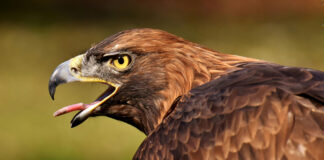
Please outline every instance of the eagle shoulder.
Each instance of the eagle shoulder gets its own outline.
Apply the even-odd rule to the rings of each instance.
[[[324,146],[324,72],[304,68],[288,67],[266,63],[247,63],[239,65],[240,70],[234,71],[193,89],[176,103],[173,110],[163,121],[143,142],[135,154],[134,159],[259,159],[324,159],[324,154],[321,150]]]

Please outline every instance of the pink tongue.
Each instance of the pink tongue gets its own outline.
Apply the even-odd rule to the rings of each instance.
[[[53,115],[55,117],[68,113],[73,111],[80,110],[84,110],[89,107],[89,106],[100,102],[101,101],[97,101],[93,102],[91,104],[87,104],[79,103],[70,105],[62,108],[56,111]]]

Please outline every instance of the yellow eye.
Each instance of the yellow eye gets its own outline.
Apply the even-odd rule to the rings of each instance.
[[[129,56],[125,55],[121,56],[119,56],[115,59],[113,60],[113,64],[116,68],[120,69],[124,69],[129,65],[130,61],[130,60]]]

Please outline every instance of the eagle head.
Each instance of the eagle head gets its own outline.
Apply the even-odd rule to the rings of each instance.
[[[49,93],[54,100],[55,89],[60,84],[78,81],[81,82],[94,82],[106,84],[109,88],[90,104],[85,104],[81,103],[68,106],[61,109],[54,113],[54,117],[60,115],[77,110],[81,111],[74,116],[71,122],[71,126],[74,127],[85,121],[88,117],[99,116],[106,116],[126,122],[136,127],[140,130],[147,134],[162,121],[172,107],[171,106],[178,97],[186,93],[192,88],[208,81],[212,78],[212,74],[209,69],[209,65],[215,64],[211,60],[217,60],[217,56],[212,51],[161,30],[151,29],[134,29],[123,31],[109,37],[92,47],[84,53],[73,58],[59,65],[54,71],[49,80]]]

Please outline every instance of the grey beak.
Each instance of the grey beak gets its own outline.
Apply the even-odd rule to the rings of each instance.
[[[97,82],[106,83],[111,85],[115,87],[113,92],[98,103],[92,104],[85,109],[81,111],[77,114],[74,117],[71,122],[71,127],[74,127],[80,124],[86,120],[96,108],[100,106],[104,101],[108,100],[111,96],[115,94],[118,89],[118,86],[101,79],[96,78],[92,77],[82,77],[81,70],[82,63],[84,55],[79,55],[65,62],[64,62],[57,67],[52,74],[49,81],[49,93],[53,100],[54,99],[55,91],[57,86],[61,84],[73,82],[77,81],[86,82]]]
[[[48,87],[50,96],[54,101],[55,90],[56,92],[56,87],[61,84],[78,81],[80,81],[81,80],[73,76],[71,72],[73,72],[71,67],[70,66],[70,61],[72,60],[69,60],[62,63],[55,69],[50,78]]]
[[[73,72],[78,72],[76,68],[75,67],[71,67],[70,62],[71,64],[71,60],[69,60],[62,63],[55,69],[50,78],[49,83],[49,93],[52,99],[54,100],[55,90],[56,92],[56,87],[61,84],[73,82],[77,81],[81,81],[80,79],[75,77],[72,73]],[[86,114],[81,114],[82,112],[81,110],[79,113],[75,115],[71,122],[71,127],[74,127],[80,124],[88,118],[90,113],[86,112]]]

